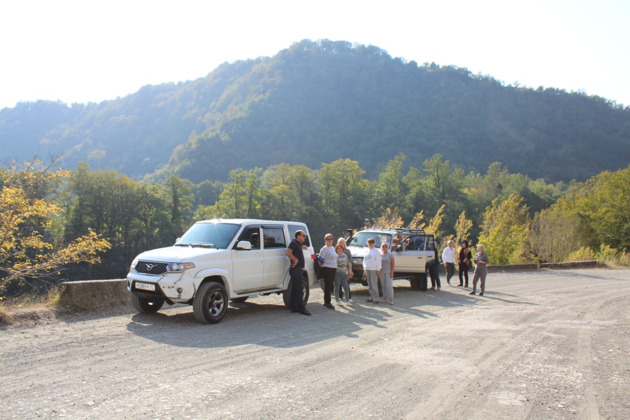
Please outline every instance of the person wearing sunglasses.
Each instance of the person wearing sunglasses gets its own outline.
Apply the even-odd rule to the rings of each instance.
[[[325,235],[325,245],[320,249],[319,258],[322,270],[324,281],[324,306],[329,309],[335,309],[331,302],[331,297],[334,287],[334,281],[336,273],[338,256],[333,245],[333,235],[329,233]]]

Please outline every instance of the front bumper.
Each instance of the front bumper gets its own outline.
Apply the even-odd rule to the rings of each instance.
[[[146,298],[155,297],[159,297],[163,298],[170,303],[185,303],[191,301],[195,294],[195,287],[193,279],[184,280],[179,272],[179,276],[168,275],[156,276],[130,272],[127,277],[127,287],[130,292]],[[139,287],[143,285],[154,285],[155,290],[147,290],[147,288]]]

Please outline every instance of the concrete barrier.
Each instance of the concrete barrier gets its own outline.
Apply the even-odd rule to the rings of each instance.
[[[127,283],[126,279],[114,279],[110,280],[71,281],[62,283],[59,305],[86,310],[125,305],[130,305],[130,294],[127,289]],[[526,271],[542,269],[561,269],[594,268],[602,266],[597,261],[593,260],[591,261],[584,261],[561,263],[542,263],[539,268],[537,264],[493,265],[488,265],[488,271],[492,273],[511,271]],[[442,273],[444,270],[443,264],[441,265]]]
[[[542,263],[540,266],[541,269],[565,269],[586,268],[596,268],[604,265],[599,263],[595,260],[588,260],[586,261],[580,261],[560,263]]]
[[[127,283],[126,279],[113,279],[111,280],[71,281],[62,283],[59,304],[63,306],[86,310],[130,304],[130,294],[126,287]]]
[[[513,264],[511,265],[488,265],[488,273],[500,272],[517,271],[521,271],[538,270],[538,264]]]
[[[539,267],[536,263],[526,264],[496,265],[488,264],[488,272],[491,273],[501,272],[524,271],[543,269],[565,269],[588,268],[596,268],[602,266],[595,260],[588,260],[586,261],[582,261],[559,263],[542,263]],[[443,265],[441,267],[441,273],[445,272]]]

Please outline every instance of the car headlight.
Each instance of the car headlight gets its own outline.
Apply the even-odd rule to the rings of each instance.
[[[167,271],[172,272],[179,272],[184,271],[191,268],[193,268],[196,266],[192,263],[169,263],[167,267]]]

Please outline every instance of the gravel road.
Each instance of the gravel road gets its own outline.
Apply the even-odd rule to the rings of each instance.
[[[334,311],[322,307],[322,291],[313,288],[308,308],[314,315],[289,314],[278,295],[261,297],[231,307],[222,323],[208,326],[195,323],[191,307],[173,307],[151,316],[125,311],[107,316],[84,315],[49,321],[33,326],[17,326],[0,329],[0,419],[64,418],[165,419],[173,418],[220,419],[368,419],[630,419],[630,270],[582,269],[489,274],[486,296],[469,296],[469,289],[445,285],[440,292],[414,292],[405,281],[395,281],[395,305],[366,304],[367,288],[353,284],[354,305],[337,305]]]

